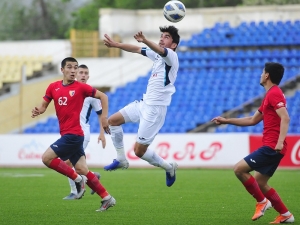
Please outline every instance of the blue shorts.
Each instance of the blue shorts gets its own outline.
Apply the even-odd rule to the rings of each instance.
[[[267,175],[270,177],[273,175],[277,168],[280,162],[284,155],[267,146],[263,146],[261,147],[244,158],[244,159],[251,168],[256,171],[262,174]]]
[[[51,149],[55,152],[58,157],[65,161],[65,160],[69,159],[73,165],[74,166],[78,161],[80,157],[85,155],[83,148],[83,144],[84,138],[85,137],[71,134],[67,134],[60,137],[62,138],[59,139],[51,145],[50,144]]]

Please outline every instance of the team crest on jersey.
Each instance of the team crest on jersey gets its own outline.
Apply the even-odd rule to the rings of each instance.
[[[70,90],[72,91],[69,91],[70,96],[73,97],[75,94],[75,90]]]

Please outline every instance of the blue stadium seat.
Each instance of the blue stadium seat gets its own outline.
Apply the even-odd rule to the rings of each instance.
[[[182,40],[179,46],[185,46],[184,51],[178,51],[180,66],[176,82],[176,92],[173,96],[172,103],[168,108],[167,120],[159,133],[184,133],[200,124],[207,123],[212,118],[236,107],[240,106],[254,97],[261,96],[265,93],[263,88],[257,85],[265,62],[270,61],[277,61],[282,63],[286,70],[282,83],[300,74],[300,52],[298,48],[300,44],[300,20],[293,21],[257,21],[243,22],[236,27],[231,27],[229,23],[216,23],[214,27],[205,29],[197,34],[193,34],[189,40]],[[107,92],[110,101],[109,110],[110,115],[134,100],[139,100],[146,89],[150,74],[150,70],[145,76],[141,76],[135,81],[127,83],[124,87],[119,87],[113,92]],[[300,132],[299,124],[300,100],[300,90],[293,96],[288,98],[288,104],[293,106],[289,111],[291,119],[291,124],[289,132]],[[58,133],[58,122],[56,118],[51,117],[44,123],[38,123],[32,127],[25,129],[23,133]],[[215,132],[240,132],[261,133],[263,126],[262,123],[252,127],[237,127],[229,125],[217,128]],[[92,132],[99,132],[99,126],[96,114],[92,114],[90,119]],[[138,124],[125,124],[123,128],[125,133],[137,133]]]

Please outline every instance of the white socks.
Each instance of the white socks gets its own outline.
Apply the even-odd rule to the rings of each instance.
[[[258,203],[261,203],[259,204],[265,203],[267,199],[265,197],[264,200]]]
[[[291,213],[289,211],[283,214],[280,215],[284,216],[289,216]]]
[[[76,194],[77,194],[77,191],[75,183],[72,179],[68,178],[71,190],[71,193]]]
[[[111,136],[112,141],[115,148],[117,152],[117,158],[116,158],[118,161],[122,161],[126,160],[125,151],[124,152],[123,135],[123,131],[122,126],[110,126]]]
[[[144,155],[141,158],[146,161],[150,164],[156,166],[156,167],[160,167],[166,170],[166,171],[172,169],[172,166],[161,157],[157,154],[151,149],[148,148]]]

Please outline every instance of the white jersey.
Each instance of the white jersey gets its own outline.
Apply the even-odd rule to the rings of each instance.
[[[80,123],[85,137],[88,136],[89,138],[90,131],[90,127],[89,120],[92,108],[93,108],[98,115],[100,115],[102,112],[101,100],[91,97],[86,97],[84,101],[82,109],[80,115]]]
[[[151,75],[148,82],[146,94],[144,94],[143,99],[146,104],[151,105],[163,105],[168,106],[171,102],[171,98],[172,94],[176,91],[174,85],[177,75],[179,64],[177,53],[170,49],[165,47],[165,52],[162,56],[147,47],[142,47],[141,54],[149,58],[154,62],[153,65]]]

